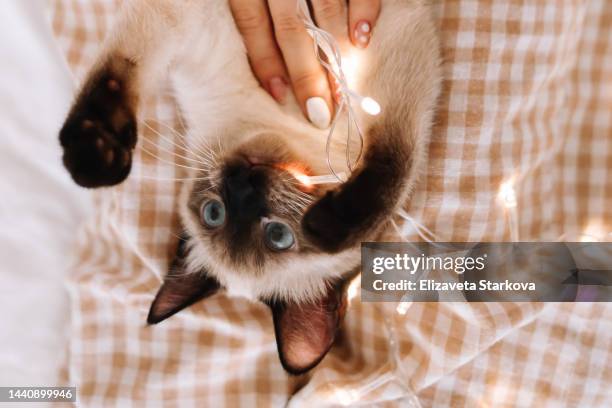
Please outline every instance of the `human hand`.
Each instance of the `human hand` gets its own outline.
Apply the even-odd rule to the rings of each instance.
[[[230,0],[230,5],[239,30],[243,36],[252,70],[263,87],[281,104],[285,102],[289,83],[303,112],[316,127],[325,128],[329,126],[333,109],[332,96],[327,76],[313,51],[312,41],[297,13],[297,2],[293,0]],[[313,15],[318,27],[332,34],[340,44],[341,48],[352,45],[361,48],[367,48],[372,30],[380,10],[380,0],[352,0],[348,1],[344,0],[311,0]]]

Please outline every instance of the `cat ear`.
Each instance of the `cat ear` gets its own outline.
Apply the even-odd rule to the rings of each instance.
[[[216,279],[208,276],[204,271],[195,273],[189,273],[185,271],[186,241],[186,237],[182,236],[180,240],[176,256],[170,267],[170,271],[166,277],[151,306],[147,319],[147,324],[155,324],[160,322],[200,300],[214,294],[220,289],[220,285]]]
[[[324,357],[331,347],[335,339],[337,330],[346,310],[346,300],[344,296],[344,291],[342,286],[331,287],[323,298],[307,303],[289,303],[277,302],[269,305],[272,310],[277,346],[281,363],[287,372],[294,375],[303,374],[316,366]]]

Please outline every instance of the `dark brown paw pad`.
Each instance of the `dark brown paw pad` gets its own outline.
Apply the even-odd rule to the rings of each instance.
[[[101,125],[90,120],[85,120],[79,126],[78,137],[70,138],[70,142],[64,145],[63,161],[75,182],[81,186],[91,188],[115,185],[126,179],[130,172],[132,160],[132,147],[126,146],[113,134],[104,129]],[[63,132],[70,132],[71,128],[61,130]]]
[[[359,243],[362,239],[367,237],[369,232],[376,228],[376,221],[384,218],[392,208],[391,202],[386,202],[384,190],[380,177],[366,167],[334,191],[329,192],[315,203],[305,214],[302,221],[302,228],[311,241],[324,250],[330,252],[337,252]]]
[[[93,76],[83,89],[63,127],[60,132],[60,141],[64,151],[63,160],[73,179],[80,185],[86,187],[110,186],[120,183],[128,176],[131,166],[131,156],[137,140],[137,129],[135,117],[125,83],[109,71],[105,71]]]

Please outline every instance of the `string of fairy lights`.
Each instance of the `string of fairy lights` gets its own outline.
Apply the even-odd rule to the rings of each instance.
[[[365,113],[375,116],[381,112],[381,108],[377,101],[370,97],[361,95],[350,88],[345,72],[346,64],[343,64],[343,60],[338,43],[330,33],[317,27],[312,18],[306,0],[297,0],[298,14],[301,18],[307,31],[313,40],[314,51],[320,63],[334,79],[338,87],[337,92],[339,102],[333,118],[331,122],[326,144],[326,157],[328,168],[339,183],[345,180],[334,170],[330,157],[331,145],[336,127],[342,115],[346,114],[348,122],[348,129],[346,145],[346,166],[352,172],[355,163],[359,161],[363,147],[363,134],[357,121],[354,106],[358,105]],[[359,155],[353,160],[350,154],[350,147],[353,128],[356,132],[360,142]]]
[[[327,162],[331,175],[309,176],[301,175],[306,184],[324,184],[339,183],[345,181],[348,176],[344,173],[337,173],[333,168],[330,158],[330,148],[337,124],[341,117],[346,113],[348,124],[348,131],[346,147],[347,168],[352,171],[354,166],[359,160],[363,146],[363,134],[356,119],[354,106],[359,106],[364,113],[373,116],[380,114],[381,108],[378,102],[371,97],[361,95],[350,87],[348,77],[345,72],[347,68],[354,69],[355,60],[343,58],[338,44],[334,37],[326,31],[317,27],[312,18],[308,7],[307,0],[297,0],[297,6],[298,14],[313,40],[314,52],[322,66],[326,69],[335,80],[338,85],[339,102],[328,132],[326,147]],[[500,185],[498,196],[505,211],[512,242],[519,242],[518,203],[516,191],[514,185],[516,177],[507,180]],[[435,234],[417,221],[400,208],[397,214],[411,225],[419,237],[429,243],[433,243],[439,239]],[[590,240],[597,241],[608,239],[612,237],[612,233],[605,234],[594,224],[588,227],[578,235],[579,240],[584,241]],[[360,139],[360,149],[357,157],[352,161],[349,151],[352,128]],[[566,239],[568,234],[563,234],[558,240]]]
[[[374,116],[380,114],[381,108],[378,102],[370,97],[361,95],[350,88],[345,70],[350,63],[354,65],[354,61],[343,59],[338,44],[332,35],[316,26],[311,16],[306,0],[297,0],[298,13],[313,41],[314,51],[320,63],[335,80],[338,85],[339,102],[328,132],[326,147],[327,162],[331,175],[309,176],[300,174],[305,185],[341,183],[347,179],[346,173],[337,173],[332,166],[330,158],[330,148],[336,126],[342,115],[346,114],[348,122],[348,131],[346,147],[346,164],[350,172],[359,160],[363,149],[363,134],[357,122],[354,106],[359,106],[366,114]],[[512,242],[520,242],[519,227],[518,201],[514,183],[516,178],[511,178],[501,184],[497,196],[505,215]],[[393,381],[401,383],[409,381],[402,369],[395,330],[390,317],[385,314],[384,325],[389,339],[390,361],[393,367],[392,372],[376,380],[376,384],[365,384],[367,389],[375,388],[385,382]],[[400,208],[397,213],[414,231],[423,241],[436,245],[440,238]],[[594,224],[578,235],[579,241],[600,241],[612,238],[612,232],[605,234]],[[348,405],[360,398],[364,393],[364,389],[350,390],[338,387],[335,393],[341,404]],[[359,155],[352,161],[349,151],[352,129],[355,129],[360,141]],[[359,279],[355,278],[348,287],[349,302],[358,295]],[[395,310],[399,315],[405,315],[412,305],[412,301],[400,301]],[[408,234],[393,223],[400,237],[405,240]],[[561,241],[569,236],[565,234],[557,239]]]

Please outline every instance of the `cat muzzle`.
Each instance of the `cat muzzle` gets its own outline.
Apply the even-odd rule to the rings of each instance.
[[[224,171],[223,188],[224,197],[230,218],[240,220],[240,222],[255,221],[266,215],[268,211],[266,203],[265,195],[268,178],[266,174],[270,170],[262,166],[254,166],[245,160],[240,160],[228,165]]]

